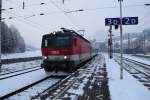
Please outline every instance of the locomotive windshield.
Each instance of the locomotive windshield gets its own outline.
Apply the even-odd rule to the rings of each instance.
[[[67,47],[71,46],[71,37],[69,36],[58,36],[54,37],[50,37],[43,39],[42,47],[55,48],[63,47]]]

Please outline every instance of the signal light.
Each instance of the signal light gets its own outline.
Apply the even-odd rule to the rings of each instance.
[[[115,26],[116,31],[119,27],[119,25],[115,25]]]
[[[44,15],[42,12],[40,15]]]
[[[25,2],[23,1],[22,9],[26,8],[25,7]]]

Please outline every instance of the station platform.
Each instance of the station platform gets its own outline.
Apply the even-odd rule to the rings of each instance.
[[[120,79],[120,66],[117,62],[116,63],[114,59],[110,59],[108,58],[108,54],[102,54],[105,58],[105,60],[107,68],[109,82],[108,83],[110,92],[110,96],[111,100],[150,100],[150,90],[144,86],[130,74],[125,70],[123,70],[123,79]]]

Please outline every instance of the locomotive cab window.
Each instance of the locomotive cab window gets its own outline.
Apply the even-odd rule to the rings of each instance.
[[[57,37],[56,40],[56,47],[68,47],[70,44],[70,37],[68,36],[64,36],[60,37]]]
[[[48,45],[48,40],[45,40],[45,47],[49,46]]]
[[[71,36],[51,36],[53,37],[43,38],[43,40],[42,47],[51,48],[57,48],[70,47],[71,45]]]

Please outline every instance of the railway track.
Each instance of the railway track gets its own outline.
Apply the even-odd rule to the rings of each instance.
[[[107,76],[106,67],[101,60],[102,60],[101,57],[96,57],[92,62],[87,64],[83,67],[79,69],[75,72],[73,73],[69,76],[62,80],[59,84],[55,84],[55,86],[51,88],[50,88],[41,94],[39,94],[35,96],[32,97],[32,99],[41,100],[47,100],[45,99],[56,100],[61,99],[68,100],[72,99],[83,100],[110,100],[109,95],[109,91],[107,81],[108,83]]]
[[[0,80],[6,79],[9,78],[23,74],[31,72],[42,69],[41,67],[32,67],[34,68],[29,68],[21,70],[11,72],[3,74],[0,75]]]
[[[45,98],[45,94],[48,92],[51,92],[57,89],[61,86],[64,87],[63,89],[62,87],[62,91],[54,98],[54,100],[58,100],[56,99],[59,98],[70,86],[71,88],[71,86],[75,81],[77,78],[76,77],[79,73],[80,70],[82,70],[87,67],[87,63],[85,66],[83,63],[83,66],[74,72],[69,75],[67,75],[69,76],[61,80],[51,87],[47,89],[46,89],[42,92],[38,94],[31,97],[29,98],[34,99],[42,99],[44,95]],[[65,84],[65,88],[64,85],[66,82],[69,82],[69,85],[68,83],[67,86]],[[90,60],[92,60],[91,58],[88,63],[92,62]],[[69,80],[72,79],[74,80]],[[71,85],[70,83],[71,82]]]
[[[149,91],[150,89],[150,65],[139,62],[132,59],[124,58],[123,59],[123,65],[124,69],[128,71],[131,75],[132,73],[132,76],[136,78],[136,80],[137,78],[139,82],[140,81],[144,86],[148,87]],[[119,63],[120,63],[120,57],[118,56],[116,56],[115,60]]]
[[[50,76],[38,81],[39,82],[34,83],[29,86],[23,88],[11,94],[4,97],[5,99],[5,97],[10,100],[27,100],[34,99],[31,97],[42,93],[43,93],[43,92],[57,84],[59,84],[59,83],[62,79],[66,77],[66,75],[62,76]]]
[[[9,64],[21,62],[25,62],[37,60],[41,60],[43,58],[40,56],[36,56],[38,57],[32,57],[20,58],[16,58],[6,59],[2,59],[1,63],[2,61],[2,64]]]
[[[12,89],[8,89],[5,91],[3,91],[7,93],[2,93],[0,96],[0,100],[6,99],[11,100],[23,100],[36,99],[40,99],[44,97],[47,92],[52,93],[53,99],[57,99],[64,95],[69,88],[78,84],[80,84],[80,81],[82,81],[82,79],[87,80],[89,77],[91,82],[92,79],[94,83],[97,80],[101,80],[102,82],[98,83],[100,84],[105,83],[107,78],[105,77],[106,73],[106,71],[104,67],[100,68],[99,69],[100,57],[99,60],[94,61],[96,62],[98,61],[99,63],[96,64],[92,61],[90,61],[86,64],[70,75],[62,73],[56,73],[54,74],[53,72],[49,73],[45,73],[43,69],[38,70],[36,71],[30,72],[25,75],[26,74],[23,74],[13,77],[12,78],[12,80],[18,80],[22,79],[21,76],[25,79],[26,79],[26,77],[30,76],[31,79],[35,79],[31,77],[35,77],[39,79],[31,83],[29,80],[30,84],[16,88],[12,91],[9,91]],[[105,93],[100,94],[102,95],[97,94],[96,98],[103,98],[99,100],[103,100],[104,97],[108,97],[110,96],[105,96]],[[7,83],[2,80],[0,80],[0,86],[2,86],[1,83]],[[98,76],[94,76],[95,74],[95,70],[98,74]],[[44,73],[39,77],[38,75],[41,73]],[[59,90],[60,88],[58,87],[63,87],[61,91]],[[79,98],[87,98],[87,97],[83,96]],[[56,93],[59,92],[56,96],[54,92],[55,91]],[[24,84],[26,83],[21,83],[21,81],[17,83]],[[10,80],[11,78],[8,78],[9,79],[3,79],[6,80]],[[30,75],[34,73],[37,73],[33,75]],[[1,91],[6,90],[4,89],[0,90]],[[95,90],[94,88],[94,91],[97,91],[97,89]],[[96,70],[100,69],[99,70],[99,71]],[[93,83],[89,83],[92,84],[94,84]],[[88,97],[89,99],[90,98],[89,96]],[[90,63],[93,62],[92,64]],[[42,77],[44,78],[39,78]],[[21,79],[18,79],[19,78]]]
[[[21,70],[29,69],[30,68],[39,66],[41,62],[41,60],[33,60],[35,61],[21,62],[10,64],[3,64],[1,67],[0,71],[0,75],[2,75],[13,72]]]
[[[150,56],[142,55],[138,55],[134,54],[133,56],[134,56],[146,59],[146,60],[150,60]]]
[[[12,100],[28,100],[32,97],[30,96],[36,95],[40,93],[41,93],[55,84],[59,82],[59,81],[67,76],[68,76],[68,74],[58,73],[50,73],[47,75],[44,74],[40,75],[44,78],[40,78],[33,82],[31,82],[26,85],[24,85],[17,89],[17,88],[12,91],[8,92],[4,94],[1,94],[0,99],[1,100],[5,99]],[[36,76],[39,72],[38,72],[34,75]],[[15,76],[18,77],[23,76],[21,75],[19,76]],[[29,74],[33,73],[32,71],[31,73],[27,73]],[[31,74],[31,76],[29,75],[31,78],[32,76]],[[14,79],[16,78],[14,77],[13,77]],[[10,79],[9,77],[8,81]],[[41,72],[44,73],[46,72]],[[23,75],[25,76],[24,73]],[[26,83],[21,83],[24,84]],[[15,81],[14,83],[16,83]],[[13,82],[12,83],[13,85]]]
[[[41,68],[39,65],[41,61],[42,60],[35,60],[37,61],[32,61],[20,63],[10,64],[2,65],[1,67],[0,76],[0,80],[12,77],[23,74],[34,71],[42,69]]]

